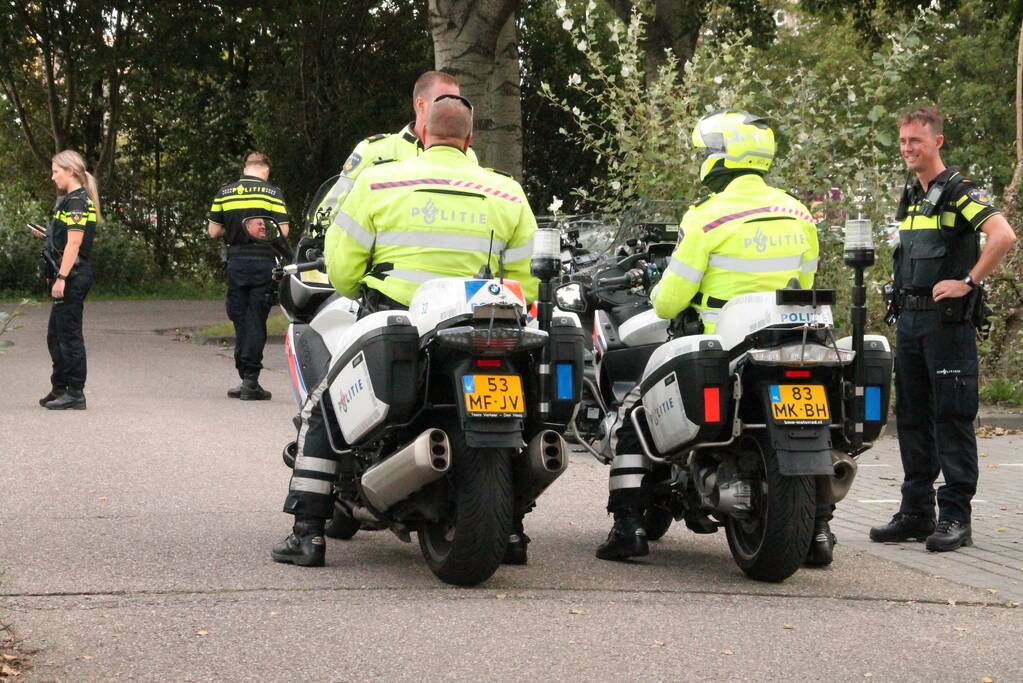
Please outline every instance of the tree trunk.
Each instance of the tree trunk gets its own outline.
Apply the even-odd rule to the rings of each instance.
[[[431,32],[434,44],[436,68],[452,74],[459,80],[462,94],[474,103],[474,146],[482,166],[506,166],[509,160],[501,155],[505,150],[499,146],[499,123],[495,113],[505,98],[496,98],[493,87],[502,87],[505,79],[496,76],[498,40],[506,24],[512,21],[521,0],[429,0],[429,8]],[[521,166],[521,131],[516,154]],[[518,80],[516,76],[514,91],[518,94]],[[510,40],[514,44],[514,25]]]
[[[1010,184],[1006,189],[1005,204],[1007,220],[1012,224],[1017,223],[1020,217],[1019,197],[1020,183],[1023,178],[1023,22],[1021,22],[1017,60],[1015,110],[1016,108],[1016,157],[1017,165]]]
[[[648,84],[655,80],[659,71],[667,62],[664,50],[671,49],[678,62],[675,79],[681,81],[684,67],[695,52],[706,11],[707,0],[655,0],[653,16],[646,16],[646,37],[643,44],[645,56],[645,79]],[[612,0],[611,4],[618,17],[627,24],[637,3],[632,0]]]
[[[487,141],[487,156],[494,161],[491,166],[514,176],[517,180],[522,181],[522,126],[519,55],[517,41],[516,18],[513,14],[506,22],[498,37],[495,69],[489,86],[494,125]]]

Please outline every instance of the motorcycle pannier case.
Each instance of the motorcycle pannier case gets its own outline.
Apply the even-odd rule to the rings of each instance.
[[[386,421],[390,424],[399,424],[408,420],[416,409],[419,348],[419,334],[404,312],[382,311],[365,317],[352,326],[338,345],[343,351],[331,368],[330,400],[346,443],[354,444],[369,435]]]
[[[887,422],[890,403],[890,395],[893,360],[891,348],[887,338],[881,335],[864,335],[864,410],[863,437],[865,442],[872,442],[879,438]],[[853,382],[853,364],[848,364],[843,369],[843,379],[848,382]],[[844,349],[852,349],[852,337],[845,337],[837,341],[837,347]],[[852,415],[853,407],[852,401],[847,401],[845,407],[846,415]]]
[[[642,403],[646,414],[646,420],[658,452],[663,454],[700,442],[724,441],[730,433],[732,412],[728,356],[718,335],[694,335],[672,340],[658,347],[649,360],[640,386]]]

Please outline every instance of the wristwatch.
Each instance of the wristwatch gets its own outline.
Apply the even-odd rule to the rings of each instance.
[[[59,280],[65,280],[66,282],[66,276],[65,276],[62,274],[58,273],[56,276],[56,279]]]
[[[971,287],[971,289],[976,288],[978,285],[969,274],[964,278],[963,282]]]

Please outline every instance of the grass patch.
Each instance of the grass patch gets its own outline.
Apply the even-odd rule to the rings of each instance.
[[[197,329],[195,335],[201,337],[234,337],[234,328],[232,323],[228,321]],[[289,322],[286,316],[282,314],[274,314],[269,317],[267,321],[267,327],[268,335],[282,335],[286,333]]]
[[[100,283],[89,293],[86,302],[93,301],[157,300],[215,300],[224,298],[226,288],[223,283],[201,283],[174,281],[156,281],[141,287],[105,287]],[[31,291],[0,291],[0,304],[15,304],[24,298],[48,303],[49,293],[42,284],[38,289]]]
[[[1023,406],[1023,380],[1011,380],[1003,378],[998,378],[985,381],[980,389],[980,398],[983,403],[1014,406]]]

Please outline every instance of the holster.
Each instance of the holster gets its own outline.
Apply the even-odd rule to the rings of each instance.
[[[968,317],[976,327],[978,336],[982,339],[987,339],[991,331],[991,319],[994,315],[994,311],[987,303],[987,294],[983,285],[977,285],[967,296],[966,310]]]
[[[677,317],[673,319],[669,325],[669,337],[673,339],[688,336],[702,334],[704,330],[704,324],[697,309],[690,307],[686,307]]]
[[[883,294],[886,307],[885,323],[890,327],[896,323],[901,311],[899,296],[899,292],[893,280],[887,283],[883,287]]]

